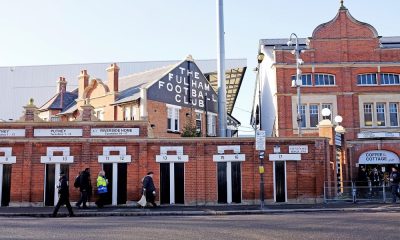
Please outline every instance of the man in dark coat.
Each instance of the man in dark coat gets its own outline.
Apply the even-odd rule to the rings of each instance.
[[[66,177],[64,172],[61,171],[60,174],[59,184],[58,187],[59,199],[54,209],[52,216],[55,217],[57,216],[57,213],[60,207],[65,204],[69,212],[69,216],[71,217],[74,216],[71,205],[69,199],[69,190],[68,181]]]
[[[392,168],[392,172],[391,172],[389,177],[391,190],[392,196],[392,203],[396,203],[397,197],[399,197],[400,199],[400,195],[398,191],[400,179],[400,175],[398,171],[397,172],[397,168],[393,167]]]
[[[368,175],[365,168],[362,165],[358,173],[356,185],[358,189],[357,189],[359,192],[359,197],[362,198],[367,198],[368,196]]]
[[[83,204],[83,206],[81,206],[85,209],[88,208],[86,204],[88,200],[89,197],[91,196],[92,188],[90,177],[90,169],[88,168],[86,168],[81,174],[79,178],[80,184],[79,186],[80,190],[80,198],[78,202],[76,203],[76,207],[80,208],[80,205]]]
[[[148,171],[147,176],[144,177],[143,182],[143,193],[144,193],[146,197],[146,201],[152,204],[154,206],[152,207],[157,207],[157,206],[155,202],[156,190],[153,180],[154,173],[153,172],[149,172]]]

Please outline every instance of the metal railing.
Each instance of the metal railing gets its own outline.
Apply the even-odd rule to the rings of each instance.
[[[348,181],[341,182],[339,186],[336,182],[327,182],[327,180],[324,184],[324,201],[325,203],[337,201],[351,202],[355,203],[356,202],[390,202],[392,198],[391,189],[390,184],[383,182],[378,185],[379,186],[372,185],[370,181],[366,182]]]

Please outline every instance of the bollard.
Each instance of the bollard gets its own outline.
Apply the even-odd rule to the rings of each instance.
[[[353,203],[356,203],[356,188],[354,187],[354,183],[352,183],[352,193]]]

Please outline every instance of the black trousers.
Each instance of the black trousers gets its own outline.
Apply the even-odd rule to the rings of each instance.
[[[69,200],[69,196],[61,195],[60,195],[59,199],[55,207],[53,212],[53,216],[56,216],[60,207],[63,205],[66,205],[67,208],[69,213],[69,216],[73,216],[74,214],[72,210],[72,208]]]
[[[98,194],[98,200],[94,203],[98,206],[96,207],[102,208],[104,206],[106,197],[107,195],[107,193],[101,193],[103,194]]]
[[[80,206],[83,202],[83,207],[85,208],[87,207],[86,204],[88,200],[88,194],[87,190],[82,190],[81,192],[79,201],[76,204],[76,206]]]
[[[157,206],[155,202],[155,196],[152,192],[146,191],[145,197],[146,195],[146,201],[150,203],[155,207]]]
[[[399,188],[398,184],[394,184],[396,185],[391,185],[392,201],[392,203],[395,203],[397,199],[398,196],[400,199],[400,194],[398,192],[398,188]]]

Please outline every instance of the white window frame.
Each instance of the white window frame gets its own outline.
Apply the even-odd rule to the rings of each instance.
[[[388,122],[389,120],[389,125],[387,126],[394,127],[399,127],[399,103],[395,102],[390,102],[389,105],[389,117]],[[392,125],[392,114],[396,114],[396,125]],[[392,107],[395,103],[395,108],[392,108]],[[395,112],[391,110],[395,109]]]
[[[335,75],[331,74],[319,73],[314,73],[314,84],[316,87],[320,87],[323,86],[321,87],[332,86],[336,86],[336,82]],[[333,84],[325,84],[325,80],[323,83],[324,84],[317,84],[317,78],[316,76],[319,75],[324,77],[327,76],[329,78],[331,75],[333,78]]]
[[[375,103],[376,121],[376,126],[379,127],[386,127],[387,124],[386,123],[387,119],[386,114],[387,113],[386,108],[386,103],[382,102],[379,102]],[[380,122],[384,122],[380,125],[378,125],[378,121],[379,116],[383,117],[383,121],[379,121]]]
[[[364,73],[366,74],[361,74],[357,75],[357,85],[360,86],[373,86],[378,85],[378,77],[376,73]],[[375,76],[375,83],[367,83],[368,81],[368,77],[372,76],[370,77]],[[359,77],[360,79],[361,77],[360,81],[361,80],[359,83]],[[371,80],[372,82],[372,79]]]
[[[199,133],[202,131],[202,126],[203,120],[202,122],[203,111],[195,110],[195,114],[196,116],[195,120],[196,132]],[[200,121],[200,130],[197,125],[197,121]]]
[[[103,108],[99,108],[94,110],[95,114],[95,115],[100,121],[104,121],[104,110]]]
[[[314,133],[319,128],[310,126],[310,114],[309,105],[318,105],[318,119],[320,122],[323,118],[322,113],[323,106],[330,105],[331,114],[330,119],[337,114],[337,96],[329,94],[319,95],[308,95],[306,94],[302,96],[301,104],[305,106],[306,115],[305,119],[301,119],[305,124],[304,128],[305,132]],[[297,98],[296,94],[291,96],[292,106],[292,124],[293,134],[297,134],[298,127],[297,118]]]
[[[400,77],[399,74],[389,73],[380,73],[380,84],[383,85],[400,85],[400,81]],[[385,83],[384,84],[383,79],[386,75],[388,77],[392,76],[393,77],[393,81],[394,81],[396,77],[397,77],[397,78],[399,81],[399,82],[395,83],[396,82],[390,83],[391,82],[387,83]]]
[[[207,114],[207,135],[210,136],[216,136],[216,128],[217,114],[209,112]]]
[[[171,132],[175,132],[179,133],[180,131],[180,126],[179,128],[180,123],[179,110],[182,108],[179,106],[168,104],[166,104],[167,110],[167,131]],[[168,128],[168,120],[172,121],[171,122],[171,126],[172,127]]]

